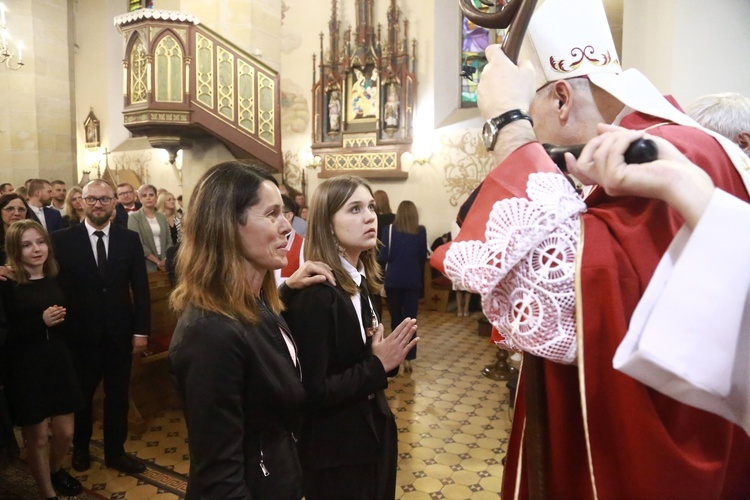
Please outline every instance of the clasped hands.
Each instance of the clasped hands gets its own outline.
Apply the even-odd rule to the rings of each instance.
[[[372,339],[372,352],[381,362],[386,372],[393,370],[401,364],[410,350],[416,345],[420,338],[416,336],[417,326],[417,319],[407,318],[387,337],[384,337],[384,329],[382,323],[379,324],[374,333]]]
[[[47,327],[51,327],[56,326],[60,324],[64,321],[66,313],[66,309],[61,306],[54,305],[47,308],[43,313],[42,318],[44,322]]]

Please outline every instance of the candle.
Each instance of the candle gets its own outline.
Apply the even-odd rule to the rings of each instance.
[[[0,3],[0,25],[4,27],[6,23],[5,12],[5,8],[4,4]]]
[[[18,60],[18,64],[22,63],[23,59],[23,43],[19,41],[17,44]]]

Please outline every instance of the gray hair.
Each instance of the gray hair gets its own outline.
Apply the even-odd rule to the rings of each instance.
[[[700,97],[687,107],[687,114],[701,125],[726,137],[733,141],[738,143],[738,136],[743,133],[750,133],[750,99],[738,93],[720,93]]]

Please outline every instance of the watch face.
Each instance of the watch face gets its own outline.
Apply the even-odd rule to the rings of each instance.
[[[493,150],[496,139],[497,130],[490,121],[485,122],[483,127],[482,134],[484,145],[487,151],[491,151]]]

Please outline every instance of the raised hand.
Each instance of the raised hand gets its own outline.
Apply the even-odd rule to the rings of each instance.
[[[386,372],[388,372],[399,366],[403,361],[408,353],[417,343],[419,339],[416,335],[417,328],[416,319],[406,318],[389,336],[384,338],[382,324],[379,325],[372,338],[372,351],[375,356],[379,358]]]

